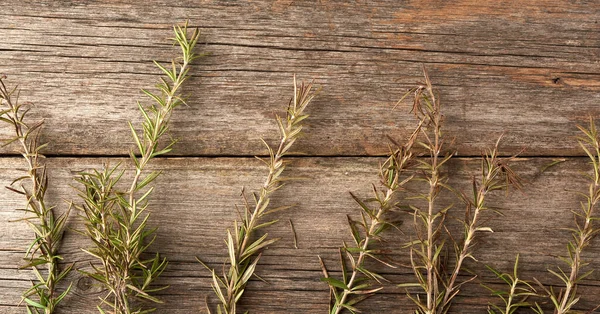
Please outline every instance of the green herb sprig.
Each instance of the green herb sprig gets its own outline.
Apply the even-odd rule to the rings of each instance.
[[[69,210],[57,216],[54,206],[48,205],[45,200],[48,183],[46,167],[41,161],[44,157],[41,152],[48,144],[40,144],[39,139],[43,121],[32,124],[25,119],[30,108],[19,102],[19,92],[16,87],[9,90],[3,80],[7,77],[3,76],[0,79],[0,105],[2,109],[0,113],[0,120],[12,126],[14,130],[14,137],[5,143],[6,145],[17,142],[21,148],[20,152],[27,164],[26,173],[13,181],[8,189],[26,197],[26,206],[23,210],[28,216],[20,220],[26,221],[35,234],[35,239],[29,246],[26,252],[25,259],[27,264],[20,268],[31,268],[37,279],[33,286],[23,293],[23,301],[25,301],[28,313],[38,313],[51,314],[71,289],[71,284],[61,293],[58,289],[58,285],[72,269],[73,265],[66,266],[61,272],[59,264],[63,258],[59,255],[60,244],[65,231]]]
[[[557,292],[551,287],[545,289],[554,307],[554,314],[564,314],[571,313],[572,308],[577,304],[580,298],[577,293],[577,287],[579,282],[589,276],[593,272],[593,268],[581,274],[581,270],[590,263],[585,261],[581,258],[585,248],[589,246],[590,242],[600,231],[600,228],[594,223],[600,218],[595,212],[600,201],[600,138],[593,119],[590,116],[589,127],[577,126],[584,135],[578,138],[578,142],[581,147],[589,158],[593,171],[591,175],[585,175],[590,181],[587,193],[580,193],[585,199],[581,204],[581,211],[572,211],[576,226],[572,230],[572,239],[568,242],[567,247],[568,256],[560,258],[568,267],[566,270],[558,265],[557,270],[549,269],[547,270],[559,279],[564,283],[564,287]],[[541,309],[537,313],[542,313]]]
[[[379,175],[383,190],[379,190],[373,185],[373,198],[369,199],[376,207],[372,208],[353,194],[350,193],[361,209],[361,221],[355,221],[348,215],[348,221],[354,243],[352,246],[345,243],[340,250],[340,259],[342,271],[342,280],[329,276],[327,269],[319,256],[324,277],[322,280],[330,286],[330,303],[329,314],[340,314],[344,309],[354,313],[361,312],[354,306],[383,288],[372,288],[371,280],[380,283],[384,278],[375,272],[366,268],[364,263],[368,257],[391,267],[396,267],[376,257],[379,251],[373,248],[373,243],[381,239],[381,233],[389,227],[395,225],[387,216],[389,212],[399,207],[397,195],[414,176],[407,171],[415,162],[413,146],[422,126],[421,122],[404,145],[394,150],[387,159],[380,167]]]
[[[491,303],[488,307],[488,314],[512,314],[521,308],[530,308],[538,314],[539,306],[527,301],[529,297],[538,296],[538,295],[531,283],[520,278],[518,273],[519,261],[519,255],[517,255],[515,261],[512,274],[502,272],[490,266],[485,266],[508,286],[508,290],[500,290],[484,285],[483,285],[486,289],[490,290],[493,295],[499,297],[503,302],[502,307]]]
[[[258,193],[253,194],[252,202],[242,193],[244,200],[244,209],[240,216],[240,222],[234,221],[234,234],[228,229],[226,241],[229,258],[229,267],[227,272],[224,268],[222,277],[218,276],[215,271],[198,259],[201,263],[211,271],[213,280],[212,287],[220,302],[217,306],[217,314],[235,314],[238,300],[242,297],[249,279],[253,276],[262,250],[279,239],[268,239],[268,234],[266,233],[257,239],[253,238],[256,231],[274,224],[277,220],[264,222],[263,218],[271,213],[288,208],[290,206],[269,209],[271,194],[282,187],[285,178],[281,176],[286,167],[286,163],[283,159],[301,134],[302,128],[302,121],[309,116],[304,113],[306,108],[315,96],[312,91],[312,83],[308,84],[301,83],[299,87],[294,76],[294,94],[289,103],[285,120],[277,116],[277,121],[281,138],[277,149],[273,150],[267,143],[263,141],[269,153],[269,159],[257,158],[265,163],[269,171],[264,182]]]
[[[102,313],[126,314],[150,312],[154,309],[145,309],[133,303],[136,299],[144,299],[158,303],[162,302],[150,294],[162,288],[154,288],[150,285],[164,270],[167,265],[166,259],[160,257],[158,253],[152,258],[146,258],[144,253],[154,240],[154,229],[146,226],[149,218],[148,207],[148,199],[154,187],[145,188],[156,179],[160,172],[154,171],[146,174],[145,168],[150,160],[170,152],[175,142],[161,146],[160,139],[167,133],[170,118],[174,109],[184,103],[181,94],[181,87],[188,77],[190,63],[198,57],[193,51],[199,37],[199,32],[196,28],[189,36],[187,24],[183,27],[174,26],[174,41],[181,49],[182,55],[179,61],[173,60],[170,67],[164,67],[155,61],[156,66],[166,75],[157,86],[159,93],[143,91],[154,102],[146,107],[138,103],[143,119],[141,136],[136,130],[133,125],[129,123],[138,154],[132,150],[130,156],[135,168],[135,174],[128,190],[123,191],[118,188],[125,172],[120,166],[106,167],[101,171],[95,170],[81,174],[77,181],[84,185],[79,195],[83,201],[79,208],[85,224],[84,234],[94,242],[94,248],[83,250],[100,261],[100,265],[92,264],[93,272],[84,272],[104,286],[108,291],[97,308]]]

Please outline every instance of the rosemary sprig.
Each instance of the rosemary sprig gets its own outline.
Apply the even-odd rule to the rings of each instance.
[[[443,290],[441,286],[439,272],[441,268],[441,253],[444,247],[444,241],[440,241],[440,233],[443,229],[446,213],[453,205],[448,206],[440,210],[436,210],[436,201],[441,190],[447,187],[448,177],[441,172],[441,167],[451,158],[452,152],[443,156],[444,141],[442,135],[442,123],[443,119],[440,103],[436,96],[429,78],[425,72],[425,83],[408,92],[414,94],[413,103],[413,111],[419,120],[425,122],[421,133],[426,140],[418,143],[429,152],[429,157],[425,160],[418,160],[425,175],[423,179],[428,185],[428,192],[417,196],[427,202],[427,209],[422,209],[412,205],[414,224],[418,239],[407,244],[410,248],[411,264],[419,286],[423,289],[426,296],[426,301],[422,302],[419,296],[415,297],[408,295],[418,307],[417,313],[437,314],[443,298]]]
[[[535,311],[539,310],[539,306],[533,307],[533,304],[527,301],[528,297],[537,296],[536,291],[530,283],[520,278],[518,274],[519,255],[516,256],[512,274],[501,272],[490,266],[485,266],[491,271],[500,279],[507,284],[509,288],[508,291],[495,289],[485,285],[483,285],[486,289],[490,290],[492,294],[500,298],[503,302],[502,307],[491,303],[488,307],[488,314],[512,314],[521,308],[531,308]]]
[[[352,313],[360,312],[355,305],[383,288],[373,288],[369,280],[380,282],[384,277],[366,268],[364,263],[367,258],[371,258],[388,266],[393,267],[376,256],[378,251],[371,246],[375,240],[381,240],[380,234],[394,223],[387,220],[386,214],[399,206],[395,196],[414,176],[406,173],[408,168],[414,164],[413,146],[421,127],[421,122],[406,143],[392,152],[388,158],[380,167],[379,176],[384,190],[380,191],[373,185],[373,191],[374,197],[369,200],[375,203],[376,208],[373,209],[353,194],[349,193],[361,208],[361,221],[355,221],[348,215],[348,221],[354,243],[352,247],[345,243],[340,250],[340,258],[342,270],[342,280],[330,277],[324,263],[319,256],[324,276],[322,280],[330,286],[330,303],[329,314],[340,314],[345,309]],[[351,268],[346,267],[349,260]]]
[[[421,133],[425,140],[418,143],[428,151],[429,157],[419,161],[424,175],[421,179],[427,183],[428,191],[418,195],[414,198],[424,200],[427,204],[426,209],[411,205],[417,239],[406,244],[410,249],[411,266],[418,282],[401,284],[400,287],[418,287],[422,289],[425,296],[423,301],[420,295],[408,295],[417,306],[417,313],[427,314],[448,313],[453,299],[460,291],[460,287],[474,278],[458,283],[457,279],[467,258],[473,258],[473,250],[476,234],[483,231],[492,232],[490,227],[482,226],[480,216],[487,208],[485,204],[486,195],[493,191],[508,188],[509,184],[520,189],[520,180],[508,165],[511,159],[499,160],[498,155],[499,139],[493,149],[486,151],[483,156],[480,182],[473,178],[473,198],[468,197],[463,193],[461,197],[466,204],[465,220],[463,221],[464,233],[462,242],[458,245],[446,228],[445,221],[447,213],[454,205],[449,205],[439,210],[437,199],[443,189],[454,191],[447,183],[449,178],[442,172],[442,166],[450,160],[452,153],[442,154],[444,150],[444,142],[442,128],[443,117],[440,104],[427,74],[425,72],[425,83],[408,92],[414,94],[413,111],[424,126]],[[456,261],[450,274],[446,273],[447,265],[443,265],[442,258],[446,242],[453,242]]]
[[[581,211],[572,211],[574,215],[574,219],[576,227],[572,229],[572,240],[568,242],[567,247],[568,256],[560,259],[568,265],[568,270],[566,271],[559,267],[557,271],[551,269],[547,270],[562,281],[566,285],[557,294],[553,288],[545,289],[555,308],[554,314],[564,314],[569,313],[574,305],[578,302],[580,298],[577,294],[577,284],[582,280],[590,275],[593,271],[593,269],[581,274],[581,269],[589,264],[582,259],[582,254],[585,248],[589,245],[591,240],[600,232],[600,228],[593,223],[600,218],[595,213],[596,208],[600,199],[600,137],[597,131],[593,118],[590,117],[589,128],[581,126],[577,126],[585,136],[579,137],[578,142],[581,147],[589,158],[592,164],[593,172],[591,176],[587,176],[590,180],[589,186],[587,194],[581,193],[585,198],[585,202],[581,202]]]
[[[493,149],[488,150],[482,158],[480,184],[474,177],[472,182],[473,186],[473,197],[470,198],[463,194],[463,199],[466,204],[465,220],[463,221],[464,231],[463,241],[461,246],[455,245],[456,261],[453,271],[444,289],[444,297],[442,301],[442,312],[446,312],[450,308],[452,298],[459,293],[459,289],[465,282],[457,283],[456,280],[462,268],[464,261],[468,258],[476,260],[473,255],[473,251],[475,238],[478,232],[493,232],[491,227],[481,225],[481,214],[488,209],[485,204],[485,200],[488,193],[498,190],[507,189],[511,186],[520,189],[522,185],[520,179],[512,170],[508,164],[512,158],[505,160],[499,160],[498,155],[498,149],[501,137],[497,141]]]
[[[26,197],[26,206],[24,210],[29,216],[20,220],[27,222],[37,238],[29,245],[25,257],[27,264],[20,268],[31,268],[36,276],[37,280],[32,287],[23,293],[23,301],[25,301],[28,313],[38,313],[51,314],[71,289],[71,285],[60,294],[58,290],[58,284],[69,272],[73,268],[72,264],[66,267],[61,271],[58,263],[63,259],[59,254],[60,245],[65,229],[70,210],[56,216],[53,206],[47,205],[45,199],[48,183],[45,164],[40,161],[44,156],[40,153],[47,144],[39,144],[39,138],[42,122],[31,124],[25,119],[29,109],[19,102],[19,92],[16,87],[9,90],[3,80],[7,77],[3,76],[0,79],[0,106],[8,106],[0,112],[0,120],[6,122],[14,128],[14,138],[6,142],[5,146],[14,142],[18,142],[21,148],[20,153],[24,158],[27,165],[26,174],[14,180],[8,189]],[[29,184],[23,182],[29,180]],[[32,298],[35,294],[36,298]]]
[[[146,164],[153,158],[170,152],[175,142],[160,147],[159,141],[167,132],[172,111],[184,102],[181,96],[181,87],[187,78],[190,64],[197,56],[192,52],[200,36],[197,28],[189,36],[186,22],[184,27],[174,26],[174,41],[181,48],[182,54],[180,62],[173,61],[169,69],[156,62],[157,67],[166,75],[157,86],[160,93],[156,94],[148,91],[143,92],[155,102],[147,107],[137,103],[144,119],[141,137],[130,122],[129,124],[139,155],[132,150],[130,156],[135,168],[135,174],[128,190],[122,192],[116,187],[125,172],[119,166],[107,167],[103,170],[84,173],[77,179],[85,188],[79,192],[84,204],[78,207],[85,222],[85,234],[94,242],[94,248],[85,251],[100,261],[101,266],[92,265],[94,272],[86,273],[101,284],[109,291],[97,308],[102,314],[107,310],[114,314],[147,313],[154,309],[142,309],[132,304],[134,300],[141,298],[157,303],[162,302],[149,294],[163,288],[151,288],[150,284],[161,274],[168,262],[157,254],[153,258],[143,259],[144,253],[154,240],[154,230],[147,227],[149,215],[146,211],[148,207],[148,197],[154,191],[152,187],[143,191],[145,187],[156,179],[160,172],[145,173]]]
[[[276,220],[263,222],[264,217],[276,211],[281,210],[288,207],[269,209],[270,198],[272,193],[282,187],[284,179],[281,175],[285,168],[286,163],[283,158],[301,134],[302,126],[301,122],[309,116],[303,112],[312,100],[315,94],[311,92],[312,85],[302,83],[299,87],[294,76],[294,94],[288,106],[286,118],[282,119],[277,115],[277,120],[281,137],[277,150],[273,150],[267,143],[263,141],[269,152],[269,159],[257,158],[264,162],[268,168],[269,172],[259,192],[254,195],[252,205],[243,192],[244,204],[244,212],[239,214],[241,222],[234,221],[234,234],[228,229],[226,241],[229,258],[229,268],[226,273],[224,268],[222,277],[218,276],[215,271],[198,259],[201,263],[211,271],[213,280],[212,287],[220,302],[217,306],[217,313],[235,314],[238,301],[244,293],[247,282],[253,275],[260,256],[261,250],[279,239],[269,239],[266,233],[257,239],[252,240],[255,232],[262,228],[272,225]]]

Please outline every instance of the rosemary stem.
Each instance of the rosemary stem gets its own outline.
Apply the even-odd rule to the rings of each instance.
[[[345,289],[342,294],[339,304],[344,304],[354,285],[354,283],[359,273],[358,269],[362,266],[370,240],[370,235],[374,233],[379,226],[381,217],[384,212],[384,208],[380,208],[377,214],[373,220],[370,227],[368,232],[365,236],[356,264],[353,268],[352,274],[349,280],[347,285],[348,289]],[[387,204],[391,198],[394,191],[391,189],[387,189],[385,198],[383,203]],[[343,310],[343,306],[337,306],[334,314],[339,314]]]
[[[429,200],[428,205],[427,228],[427,263],[426,267],[427,273],[427,306],[430,313],[435,313],[434,302],[434,283],[433,283],[435,275],[433,271],[434,266],[433,263],[433,246],[434,242],[433,235],[433,209],[434,203],[433,198],[434,190],[436,186],[435,180],[437,179],[437,173],[434,168],[432,175],[430,183]]]
[[[478,220],[481,212],[484,208],[484,201],[486,196],[489,191],[489,184],[491,184],[495,176],[495,172],[489,170],[482,180],[481,184],[477,192],[477,196],[474,213],[472,218],[469,222],[463,245],[457,260],[457,264],[455,266],[444,295],[443,302],[442,300],[443,307],[446,307],[450,301],[455,288],[455,283],[464,261],[471,253],[470,249],[476,233]],[[495,156],[495,150],[492,156]]]
[[[247,231],[252,231],[256,225],[258,214],[258,210],[263,206],[266,199],[269,194],[267,190],[272,183],[273,179],[273,174],[278,169],[271,168],[267,177],[260,192],[259,198],[254,209],[251,214],[250,219],[246,227]],[[279,145],[273,161],[273,165],[277,165],[282,157],[282,151],[286,144],[288,139],[285,134]],[[237,253],[238,257],[244,252],[252,234],[251,232],[246,232],[244,235],[244,239],[241,246],[238,248]],[[286,128],[286,132],[290,132],[289,127]]]
[[[581,254],[584,248],[587,244],[594,231],[592,224],[592,215],[598,201],[598,199],[594,196],[598,194],[600,187],[598,173],[595,177],[595,182],[593,182],[590,191],[590,200],[586,212],[585,221],[582,229],[578,237],[571,264],[570,276],[565,288],[559,308],[554,312],[557,314],[565,314],[569,312],[571,305],[569,305],[571,295],[574,291],[581,266]]]
[[[44,166],[40,165],[38,161],[39,155],[37,143],[37,138],[28,141],[28,134],[24,127],[30,128],[23,123],[24,113],[19,112],[19,106],[13,102],[11,94],[0,77],[0,98],[6,102],[10,110],[7,113],[6,119],[14,126],[15,133],[22,150],[22,155],[26,162],[28,167],[27,172],[31,184],[31,191],[27,192],[23,186],[23,192],[27,199],[27,207],[34,212],[38,219],[38,224],[41,230],[41,239],[38,246],[47,263],[47,268],[48,272],[44,283],[47,289],[47,293],[48,303],[44,309],[45,314],[53,314],[55,305],[55,298],[56,282],[58,270],[58,260],[54,240],[52,236],[53,228],[49,223],[55,224],[55,217],[52,208],[47,208],[45,202],[42,189],[45,189],[45,173]],[[42,175],[37,171],[42,168]]]
[[[263,141],[269,152],[269,159],[261,159],[267,166],[269,170],[257,194],[254,194],[254,206],[249,202],[242,191],[242,196],[244,200],[244,213],[241,218],[241,223],[234,222],[235,236],[228,230],[228,235],[226,240],[229,256],[229,267],[220,279],[212,268],[213,278],[213,288],[219,298],[220,303],[217,307],[217,313],[235,314],[238,300],[242,297],[247,283],[253,275],[262,250],[278,239],[267,239],[267,234],[257,239],[253,239],[255,231],[277,221],[260,222],[264,216],[283,207],[267,211],[271,194],[278,189],[283,186],[281,175],[285,168],[284,157],[301,133],[302,128],[301,121],[308,117],[303,112],[315,95],[311,92],[312,84],[298,86],[294,75],[294,96],[289,102],[285,120],[277,116],[280,135],[280,139],[276,150]]]
[[[514,295],[515,295],[517,286],[519,282],[518,278],[515,278],[515,279],[511,285],[510,293],[509,293],[508,297],[508,301],[506,302],[505,313],[506,314],[511,314],[512,302]]]
[[[185,78],[184,73],[186,73],[188,68],[188,63],[185,59],[182,64],[176,80],[173,85],[173,87],[167,97],[164,105],[156,116],[158,122],[150,139],[145,139],[145,144],[146,150],[139,163],[139,165],[136,169],[136,173],[132,181],[132,183],[128,191],[129,201],[129,205],[134,215],[136,211],[135,192],[145,166],[152,157],[156,146],[160,137],[158,133],[164,124],[168,123],[168,117],[171,113],[173,108],[172,106],[174,102],[174,96]]]
[[[144,194],[140,196],[142,190],[158,176],[159,172],[146,173],[146,168],[150,160],[171,150],[174,142],[161,147],[160,140],[167,132],[173,109],[184,102],[180,91],[184,82],[188,77],[189,66],[196,57],[193,51],[199,37],[199,32],[196,28],[189,37],[187,21],[184,27],[174,26],[174,41],[182,50],[181,63],[174,58],[170,67],[165,67],[157,62],[154,63],[165,75],[156,86],[158,93],[142,90],[153,101],[147,105],[138,104],[143,120],[140,132],[130,121],[129,126],[134,140],[137,147],[129,153],[135,168],[127,190],[117,188],[124,173],[120,165],[111,168],[105,167],[103,171],[83,172],[78,180],[85,188],[80,195],[84,202],[81,206],[75,206],[85,214],[86,234],[94,240],[95,248],[85,251],[101,261],[102,268],[93,266],[95,272],[88,275],[103,284],[108,292],[97,309],[104,314],[105,309],[114,314],[147,313],[155,309],[135,309],[134,300],[143,299],[158,303],[162,302],[150,293],[157,290],[151,286],[153,282],[165,269],[168,262],[157,253],[155,257],[146,259],[144,255],[145,251],[154,241],[153,230],[146,227],[150,213],[144,213],[148,207],[148,197],[154,188],[148,188]]]
[[[235,256],[238,265],[242,255],[246,250],[248,244],[251,239],[254,230],[260,216],[259,210],[262,208],[270,193],[269,188],[273,183],[274,177],[274,173],[279,169],[280,161],[283,156],[283,149],[287,144],[289,139],[288,136],[291,130],[292,125],[287,125],[286,128],[273,159],[267,176],[259,193],[259,197],[254,208],[250,214],[250,218],[244,226],[242,226],[245,230],[241,245],[237,248]],[[231,279],[227,291],[227,308],[225,309],[226,313],[232,314],[236,314],[236,306],[237,302],[236,297],[239,289],[236,289],[237,282]],[[238,278],[240,270],[236,265],[232,265],[230,272],[235,272]]]
[[[185,77],[184,74],[187,72],[188,64],[187,60],[184,60],[178,74],[168,95],[166,95],[165,102],[160,108],[155,117],[156,122],[156,126],[150,136],[144,139],[144,153],[139,160],[136,166],[135,174],[130,187],[127,192],[129,212],[129,219],[125,219],[128,224],[125,229],[126,237],[126,246],[130,247],[132,239],[132,230],[137,214],[137,202],[135,195],[138,189],[138,185],[147,164],[152,157],[156,150],[160,136],[159,132],[168,122],[168,118],[172,112],[175,96]],[[131,250],[125,252],[125,266],[122,270],[121,279],[121,290],[118,296],[120,306],[125,313],[130,313],[126,290],[126,282],[130,276],[131,265],[134,259],[131,255]]]
[[[434,247],[435,243],[434,232],[434,222],[435,224],[434,209],[435,201],[439,184],[438,160],[441,149],[440,136],[441,132],[440,127],[440,115],[435,113],[434,114],[434,120],[432,121],[434,130],[434,140],[431,155],[432,161],[431,166],[432,170],[430,179],[429,180],[428,206],[427,225],[427,263],[426,267],[427,273],[427,303],[428,313],[432,314],[436,313],[436,306],[435,301],[437,298],[437,283],[435,271],[434,258]],[[431,90],[432,104],[436,103],[434,94]]]

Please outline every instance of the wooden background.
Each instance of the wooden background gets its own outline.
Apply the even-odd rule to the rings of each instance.
[[[422,77],[421,67],[424,63],[441,95],[446,119],[446,136],[453,138],[458,157],[447,169],[455,185],[466,190],[471,176],[477,173],[479,152],[506,131],[502,155],[511,155],[525,149],[515,166],[527,183],[523,192],[495,198],[494,205],[506,209],[504,217],[494,217],[490,223],[496,232],[482,237],[476,254],[481,262],[468,265],[481,276],[456,299],[453,313],[484,313],[487,303],[495,300],[478,284],[498,282],[484,268],[484,263],[508,270],[517,253],[521,253],[523,278],[537,278],[548,284],[558,284],[545,270],[558,262],[556,256],[565,253],[572,217],[569,211],[578,208],[579,199],[571,190],[586,188],[581,173],[590,168],[575,141],[577,123],[584,123],[588,116],[600,117],[600,4],[596,1],[491,1],[469,0],[447,1],[422,0],[354,1],[85,1],[81,0],[49,1],[3,0],[0,4],[0,72],[8,74],[10,84],[20,83],[23,100],[34,102],[33,118],[46,120],[42,139],[51,143],[46,152],[52,187],[50,197],[62,211],[74,196],[72,177],[81,170],[121,161],[133,147],[126,121],[141,122],[135,101],[142,98],[140,89],[155,84],[158,72],[150,60],[167,61],[177,52],[169,42],[172,24],[188,20],[203,31],[198,51],[211,54],[195,63],[187,89],[189,107],[181,107],[173,117],[171,135],[181,140],[170,157],[156,160],[152,166],[165,172],[158,180],[152,208],[152,224],[160,227],[154,247],[170,259],[169,267],[158,283],[172,286],[162,293],[158,313],[203,313],[206,295],[214,305],[208,272],[194,260],[196,255],[218,268],[227,256],[223,239],[234,218],[241,188],[255,189],[262,180],[266,169],[252,156],[266,154],[259,137],[273,143],[277,135],[273,113],[281,113],[292,93],[292,74],[323,87],[309,110],[305,137],[297,144],[289,175],[306,177],[290,184],[274,196],[277,204],[299,203],[296,208],[277,214],[281,221],[268,231],[281,240],[264,253],[258,272],[268,283],[252,280],[241,304],[253,313],[326,313],[329,289],[320,280],[319,254],[333,271],[338,269],[337,248],[349,235],[345,215],[359,213],[348,192],[367,197],[379,163],[387,151],[387,135],[402,142],[415,123],[406,106],[391,109],[402,94]],[[29,287],[32,272],[17,269],[32,235],[23,223],[9,222],[22,216],[16,210],[24,201],[8,190],[0,189],[0,313],[25,313],[18,305],[21,291]],[[90,280],[73,271],[74,292],[63,303],[62,313],[93,313],[101,292]],[[410,313],[412,305],[401,290],[389,285],[378,295],[361,304],[366,313]],[[7,185],[20,174],[15,169],[24,165],[12,146],[0,151],[0,185]],[[90,244],[70,230],[66,236],[62,255],[83,269],[91,259],[79,249]],[[600,303],[600,273],[595,273],[581,285],[582,300],[577,308],[591,309]],[[407,263],[406,251],[400,248],[409,236],[391,232],[385,245],[396,262]],[[393,269],[372,265],[396,284],[413,280],[407,268]],[[592,267],[600,268],[600,244],[597,239],[585,255]],[[295,250],[288,220],[295,224],[299,247]],[[558,157],[566,161],[541,173],[541,169]],[[72,212],[71,228],[81,228],[81,220]],[[2,126],[0,138],[9,138],[11,129]],[[462,209],[458,203],[453,214],[460,217]],[[444,202],[458,202],[448,196]]]

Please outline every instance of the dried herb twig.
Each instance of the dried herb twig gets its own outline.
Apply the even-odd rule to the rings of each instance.
[[[464,236],[461,243],[455,243],[445,224],[446,214],[454,205],[448,205],[440,209],[437,199],[443,189],[454,191],[447,183],[449,178],[443,173],[443,166],[451,159],[452,153],[443,154],[444,144],[442,128],[443,116],[441,112],[441,106],[427,74],[425,74],[425,82],[408,93],[414,94],[413,111],[419,120],[423,122],[422,135],[424,139],[420,144],[428,152],[429,157],[419,161],[423,175],[420,179],[427,183],[428,189],[426,193],[419,194],[414,198],[423,200],[427,203],[426,208],[411,205],[417,239],[406,244],[410,249],[411,265],[417,282],[401,284],[402,287],[420,287],[423,291],[424,297],[409,294],[409,298],[417,305],[417,313],[427,314],[448,313],[453,299],[460,291],[460,286],[473,279],[458,283],[457,279],[467,258],[473,258],[473,247],[476,233],[483,231],[491,232],[492,228],[480,225],[480,214],[487,209],[485,201],[488,192],[506,188],[510,185],[520,188],[520,180],[508,165],[509,160],[498,160],[498,140],[494,148],[483,155],[480,181],[473,179],[473,198],[461,195],[466,204],[465,220],[462,222],[464,227]],[[453,242],[455,251],[456,262],[450,274],[446,273],[448,266],[443,263],[443,254],[447,242]]]
[[[413,111],[419,120],[424,121],[424,126],[421,133],[426,140],[418,143],[428,151],[430,157],[425,160],[418,160],[425,175],[423,179],[428,185],[428,192],[417,196],[427,202],[427,208],[423,209],[410,205],[413,211],[414,223],[418,239],[407,244],[410,248],[411,265],[418,281],[416,285],[422,288],[426,296],[424,302],[418,297],[409,296],[418,306],[418,313],[435,314],[440,307],[443,297],[442,285],[439,274],[441,267],[441,253],[444,247],[444,241],[440,241],[440,233],[444,227],[443,222],[447,212],[453,205],[448,206],[440,210],[436,210],[436,202],[441,190],[447,187],[447,176],[443,175],[441,171],[442,166],[451,158],[452,153],[448,153],[443,157],[444,142],[441,129],[443,118],[440,105],[427,74],[425,74],[425,83],[410,91],[414,95],[413,102]],[[408,286],[416,284],[404,284],[401,286]]]
[[[40,154],[46,144],[39,144],[39,134],[43,121],[31,125],[25,118],[30,109],[19,102],[19,93],[16,87],[10,90],[5,85],[4,76],[0,78],[0,105],[9,107],[0,111],[0,119],[13,127],[15,132],[14,138],[8,141],[5,145],[18,141],[21,148],[21,153],[27,164],[26,174],[14,180],[8,189],[26,197],[26,206],[24,210],[29,216],[20,220],[27,222],[35,234],[35,239],[28,248],[25,259],[28,263],[21,268],[31,268],[35,273],[37,280],[30,289],[24,292],[23,297],[29,313],[38,313],[51,314],[70,290],[71,285],[60,294],[58,290],[58,283],[69,273],[73,265],[69,265],[61,271],[58,264],[62,259],[58,252],[65,229],[69,210],[57,216],[53,207],[46,204],[45,197],[48,186],[48,181],[45,164],[40,161],[44,156]],[[38,298],[31,298],[34,294]]]
[[[154,309],[144,310],[132,304],[135,299],[144,299],[159,303],[162,302],[150,294],[162,288],[151,288],[151,284],[165,269],[168,261],[157,254],[153,258],[144,259],[144,253],[154,240],[153,229],[146,227],[149,215],[146,211],[148,207],[148,198],[154,188],[144,189],[159,176],[159,172],[152,172],[145,174],[146,165],[152,158],[168,153],[174,145],[174,141],[161,147],[159,143],[162,136],[167,133],[170,118],[173,110],[185,102],[181,97],[181,87],[187,78],[190,64],[197,57],[193,51],[200,35],[196,28],[190,36],[186,27],[174,26],[174,42],[181,48],[182,54],[180,62],[173,61],[170,68],[155,63],[166,76],[157,86],[159,93],[143,90],[154,102],[147,107],[137,103],[144,118],[141,137],[130,122],[129,124],[139,155],[132,151],[130,155],[135,167],[135,173],[129,189],[125,191],[118,190],[117,185],[125,172],[118,166],[84,173],[77,179],[84,187],[80,194],[84,202],[79,208],[85,223],[85,233],[94,243],[94,248],[84,251],[101,261],[101,266],[92,265],[94,272],[86,272],[89,276],[102,284],[109,291],[97,309],[102,313],[108,311],[115,314],[146,313]]]
[[[281,139],[275,151],[264,141],[269,153],[269,159],[260,159],[268,167],[269,172],[259,192],[255,194],[252,203],[247,198],[243,191],[244,203],[244,211],[240,216],[241,222],[234,221],[234,234],[228,229],[226,241],[229,257],[229,268],[220,278],[215,271],[199,260],[207,268],[212,271],[213,289],[220,302],[217,306],[217,313],[235,314],[238,301],[244,292],[247,283],[254,273],[257,264],[259,260],[261,250],[274,242],[278,239],[267,239],[268,233],[253,240],[255,232],[276,222],[276,221],[262,222],[263,218],[269,214],[285,208],[269,209],[270,197],[272,193],[282,187],[283,178],[281,176],[286,164],[283,158],[301,134],[302,126],[301,122],[309,116],[303,113],[315,95],[311,92],[312,84],[302,84],[298,86],[294,76],[294,95],[290,101],[285,119],[277,117]]]
[[[357,202],[361,209],[361,221],[355,221],[348,215],[348,221],[354,242],[352,246],[345,243],[340,250],[340,256],[342,271],[342,279],[340,280],[329,276],[328,272],[322,260],[321,264],[324,275],[323,281],[327,282],[330,288],[331,295],[329,314],[336,314],[340,313],[345,309],[353,313],[359,312],[355,305],[381,289],[381,287],[373,289],[367,280],[373,280],[379,282],[384,277],[364,267],[364,263],[367,258],[371,258],[391,267],[395,267],[377,257],[378,251],[372,247],[373,241],[381,239],[380,234],[394,223],[387,220],[386,215],[392,210],[398,207],[397,194],[414,177],[407,170],[414,162],[413,146],[421,127],[420,123],[405,145],[396,149],[380,167],[379,177],[384,190],[380,191],[373,185],[374,198],[370,199],[377,206],[374,210],[363,201],[350,192],[352,198]],[[349,270],[347,266],[349,260],[351,266]]]
[[[456,261],[453,271],[444,289],[444,296],[442,300],[442,308],[445,312],[450,306],[451,300],[460,291],[460,286],[466,282],[457,283],[456,280],[462,268],[464,261],[468,258],[474,259],[473,252],[475,238],[477,232],[493,232],[491,227],[481,225],[481,213],[489,209],[485,205],[486,196],[492,191],[507,189],[511,186],[520,189],[522,185],[520,179],[512,170],[508,164],[512,158],[501,160],[498,157],[498,149],[501,137],[499,138],[494,148],[487,151],[482,158],[480,183],[474,177],[472,181],[473,187],[473,197],[471,198],[462,193],[466,206],[465,221],[463,221],[464,229],[464,235],[462,245],[455,245]]]

